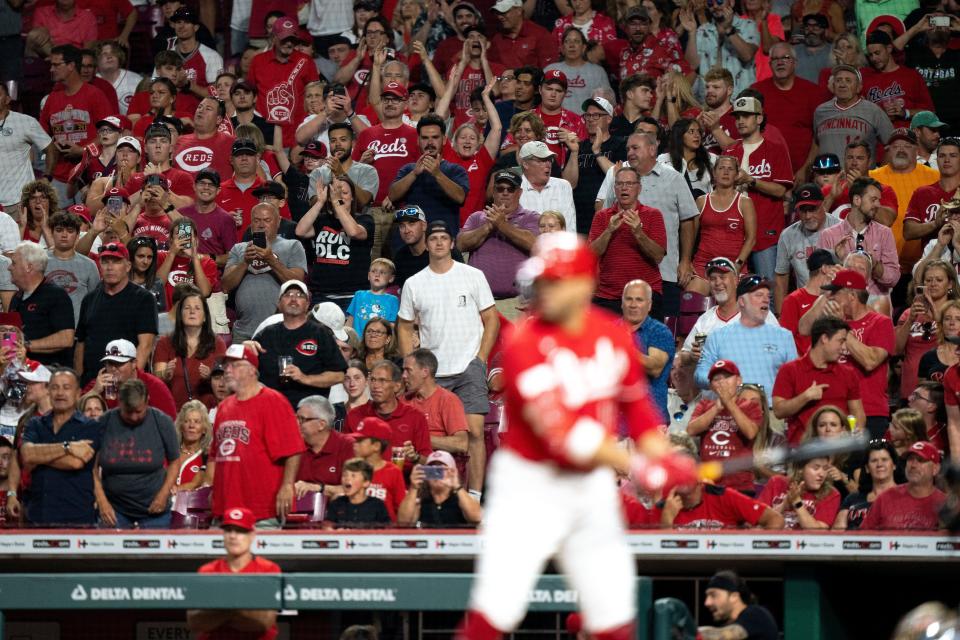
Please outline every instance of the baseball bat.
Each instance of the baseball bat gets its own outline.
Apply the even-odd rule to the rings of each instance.
[[[769,466],[787,463],[801,462],[815,458],[831,456],[865,450],[870,438],[863,432],[826,440],[815,440],[796,446],[783,446],[767,449],[755,455],[740,456],[726,460],[715,460],[699,464],[699,473],[702,480],[716,480],[724,475],[736,472],[749,470],[761,466]]]

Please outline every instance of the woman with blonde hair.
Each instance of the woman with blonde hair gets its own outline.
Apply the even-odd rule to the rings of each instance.
[[[181,407],[175,422],[176,431],[180,448],[180,458],[174,463],[180,467],[173,491],[187,491],[200,487],[203,483],[208,449],[212,438],[212,427],[206,406],[198,400],[190,400]]]
[[[917,379],[942,382],[946,369],[957,364],[960,360],[957,355],[957,346],[947,339],[960,337],[960,300],[950,300],[941,309],[937,324],[937,346],[924,353],[920,358],[917,370]]]
[[[832,69],[834,65],[844,64],[860,68],[867,66],[866,56],[860,42],[860,38],[856,35],[851,33],[842,33],[833,42],[831,54],[832,64],[821,70],[818,77],[818,85],[832,93]]]
[[[898,455],[901,459],[914,443],[927,440],[927,434],[926,425],[922,415],[918,410],[907,408],[897,410],[891,416],[890,425],[885,435],[888,440],[892,442]]]
[[[815,440],[828,440],[841,437],[848,433],[848,426],[847,418],[838,406],[826,405],[814,412],[808,423],[801,444]],[[828,477],[843,497],[857,490],[858,483],[857,472],[863,461],[860,457],[845,453],[829,457],[830,464],[827,470]]]
[[[703,111],[704,107],[694,96],[690,83],[684,75],[677,71],[672,70],[657,78],[656,102],[651,113],[661,121],[665,121],[671,126],[686,113]]]
[[[566,222],[562,213],[555,210],[548,210],[541,213],[539,221],[539,233],[542,234],[566,230]]]

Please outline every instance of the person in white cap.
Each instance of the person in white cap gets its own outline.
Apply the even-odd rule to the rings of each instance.
[[[427,459],[425,465],[417,465],[411,473],[409,488],[399,507],[397,519],[399,526],[413,526],[418,524],[423,528],[460,528],[479,524],[482,518],[482,509],[478,501],[472,497],[461,483],[453,456],[445,451],[434,451]]]
[[[563,179],[551,177],[551,169],[556,157],[545,142],[534,140],[524,144],[519,151],[518,158],[523,172],[520,203],[523,208],[541,213],[548,210],[555,210],[563,214],[567,229],[576,229],[576,212],[573,199],[573,193],[570,183]]]
[[[110,174],[94,179],[85,193],[85,203],[93,216],[107,204],[103,197],[111,188],[126,187],[128,182],[135,173],[140,161],[142,151],[140,141],[131,136],[123,136],[117,140],[113,170]]]
[[[95,378],[83,388],[83,393],[94,392],[104,397],[108,408],[118,407],[118,389],[126,380],[139,379],[146,385],[149,397],[148,404],[173,418],[177,416],[177,407],[169,388],[158,377],[137,368],[137,350],[129,340],[119,339],[108,343],[101,361],[103,365]]]
[[[609,170],[617,162],[626,160],[626,138],[612,136],[610,129],[614,113],[613,103],[602,97],[594,96],[584,101],[581,106],[588,136],[580,140],[577,163],[572,167],[573,173],[566,176],[577,184],[573,188],[573,196],[577,217],[577,233],[584,235],[588,233],[592,222],[597,194]]]
[[[256,349],[261,356],[259,363],[260,382],[266,386],[281,392],[294,408],[305,397],[312,395],[328,396],[330,387],[343,381],[347,366],[330,330],[309,319],[310,297],[307,285],[299,280],[289,280],[281,286],[278,304],[283,321],[268,326],[255,336],[248,344]]]

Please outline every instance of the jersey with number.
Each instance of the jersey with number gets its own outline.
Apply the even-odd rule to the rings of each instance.
[[[632,337],[616,317],[601,309],[590,308],[581,330],[573,333],[535,316],[515,327],[504,346],[503,365],[506,384],[504,396],[507,428],[502,441],[504,446],[529,460],[552,464],[568,469],[586,469],[591,456],[603,438],[616,435],[619,421],[623,420],[632,439],[658,426],[662,421],[647,386]]]

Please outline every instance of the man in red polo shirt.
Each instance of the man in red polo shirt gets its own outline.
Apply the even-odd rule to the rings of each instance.
[[[653,302],[650,314],[655,318],[662,317],[662,281],[658,265],[666,254],[667,239],[662,215],[659,210],[640,204],[639,199],[641,188],[640,172],[627,164],[615,171],[614,188],[617,203],[612,207],[598,211],[594,217],[588,237],[593,251],[599,256],[599,276],[594,302],[620,315],[621,298],[624,287],[630,280],[643,279],[653,291]]]
[[[913,444],[903,456],[906,466],[907,483],[888,489],[876,497],[859,530],[935,530],[940,528],[939,513],[946,499],[945,494],[936,488],[934,482],[939,474],[941,459],[939,450],[931,442],[920,441]]]
[[[353,441],[333,429],[335,412],[328,399],[318,395],[304,397],[298,404],[296,414],[302,436],[307,448],[300,456],[300,464],[294,488],[298,498],[308,492],[323,492],[329,499],[341,495],[340,487],[343,464],[354,456]]]
[[[369,385],[370,401],[366,404],[351,410],[347,415],[344,433],[354,432],[362,419],[369,417],[377,417],[387,422],[391,428],[393,436],[390,440],[402,453],[408,464],[416,463],[423,464],[432,450],[426,416],[419,410],[400,400],[402,389],[402,370],[390,360],[383,360],[374,364],[369,375]]]
[[[499,23],[499,30],[491,37],[490,60],[501,64],[508,68],[515,69],[524,66],[545,67],[558,58],[559,49],[556,41],[549,31],[529,20],[524,19],[523,0],[499,0],[492,8]]]
[[[557,162],[560,167],[565,166],[568,150],[564,141],[566,134],[561,131],[572,132],[577,142],[588,137],[586,126],[581,116],[569,110],[562,107],[568,84],[567,76],[561,71],[554,69],[545,72],[540,88],[541,104],[533,110],[543,121],[546,131],[545,141],[552,152],[557,155]]]
[[[201,170],[210,167],[222,175],[231,175],[230,159],[234,136],[218,131],[226,113],[225,104],[214,97],[205,97],[199,102],[194,115],[194,133],[181,136],[177,141],[174,154],[174,163],[181,169],[195,175]]]
[[[252,60],[246,80],[257,89],[257,110],[272,124],[279,125],[283,132],[283,147],[292,147],[296,145],[295,130],[305,116],[303,99],[307,84],[319,79],[316,66],[308,55],[295,50],[300,41],[298,24],[286,15],[275,20],[272,29],[274,44],[272,49],[256,55]]]
[[[280,567],[271,561],[253,554],[255,516],[248,508],[230,507],[225,510],[221,524],[223,531],[223,546],[227,556],[205,564],[197,571],[202,574],[280,574]],[[187,622],[190,629],[199,634],[198,639],[207,640],[225,637],[246,637],[261,640],[273,640],[278,634],[275,610],[194,610],[187,611]]]
[[[808,421],[816,410],[823,406],[830,405],[837,407],[856,418],[858,424],[865,425],[865,416],[856,373],[849,364],[840,364],[840,360],[850,326],[838,317],[828,315],[815,320],[811,330],[811,347],[806,354],[781,366],[777,374],[773,389],[773,409],[776,416],[787,421],[787,439],[791,445],[799,444],[803,437]]]

